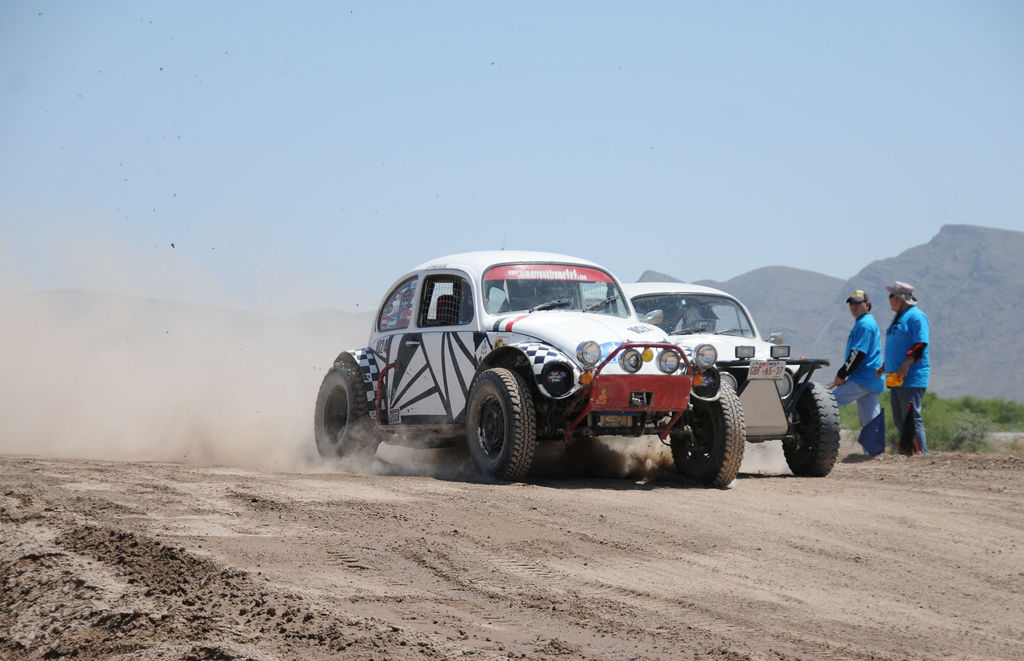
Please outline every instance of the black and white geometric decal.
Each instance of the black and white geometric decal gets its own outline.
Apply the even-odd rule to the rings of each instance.
[[[375,346],[375,350],[367,349],[351,352],[359,362],[365,378],[373,382],[368,397],[372,402],[375,396],[378,376],[385,366],[396,363],[395,367],[388,371],[383,382],[387,390],[384,399],[389,418],[395,422],[408,415],[439,422],[458,422],[463,419],[470,383],[482,356],[488,354],[490,343],[485,333],[469,332],[424,331],[390,336]]]

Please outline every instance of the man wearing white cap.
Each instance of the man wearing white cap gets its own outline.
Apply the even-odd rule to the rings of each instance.
[[[885,382],[889,385],[893,418],[899,432],[899,452],[909,455],[918,453],[927,454],[927,444],[921,410],[924,395],[929,382],[930,369],[928,345],[929,339],[929,326],[927,316],[917,307],[918,301],[914,294],[914,287],[904,282],[897,281],[887,287],[890,306],[895,315],[886,332],[884,370],[890,375]]]
[[[858,419],[862,429],[858,439],[867,455],[881,454],[885,449],[885,433],[884,416],[879,405],[878,396],[884,389],[883,381],[879,374],[883,364],[881,349],[880,331],[876,321],[870,311],[872,306],[866,293],[862,290],[854,290],[847,299],[850,312],[855,320],[846,345],[846,357],[830,387],[839,407],[857,401]]]

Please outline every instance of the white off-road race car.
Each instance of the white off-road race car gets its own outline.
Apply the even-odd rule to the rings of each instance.
[[[558,254],[517,251],[486,251],[447,256],[422,264],[397,280],[385,296],[374,319],[367,346],[340,353],[322,382],[315,408],[315,438],[318,452],[325,457],[373,457],[380,442],[426,447],[464,442],[479,473],[498,480],[518,480],[530,471],[538,441],[570,441],[581,437],[655,435],[670,446],[678,471],[703,484],[726,487],[735,479],[742,458],[743,430],[739,404],[725,397],[690,407],[691,387],[717,360],[711,345],[682,350],[657,326],[639,321],[619,282],[608,271],[592,262]]]
[[[759,442],[781,439],[785,458],[791,471],[797,476],[825,476],[831,471],[838,457],[840,435],[839,409],[831,392],[825,386],[809,381],[815,369],[830,364],[825,359],[791,358],[789,345],[781,344],[781,338],[763,338],[747,308],[736,298],[718,289],[685,283],[663,282],[642,282],[623,285],[640,318],[658,324],[684,352],[695,346],[710,344],[717,350],[718,360],[714,369],[704,372],[701,386],[694,387],[694,398],[713,397],[727,390],[738,392],[743,413],[747,442]]]

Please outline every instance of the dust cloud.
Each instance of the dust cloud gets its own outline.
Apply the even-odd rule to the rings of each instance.
[[[129,296],[80,291],[21,291],[0,296],[4,319],[0,358],[0,451],[51,456],[287,468],[310,466],[315,458],[312,430],[313,406],[320,381],[339,351],[365,342],[368,320],[336,310],[279,317]]]
[[[601,437],[594,439],[582,439],[571,444],[543,444],[539,446],[533,475],[549,477],[589,477],[665,481],[680,480],[669,446],[652,436],[637,437]],[[746,443],[740,473],[755,474],[791,474],[782,451],[780,440],[761,443]]]
[[[538,443],[531,469],[528,475],[529,479],[604,478],[644,480],[679,480],[670,450],[656,438],[596,437],[571,441],[545,441]],[[432,449],[412,449],[403,445],[394,445],[384,441],[377,450],[376,463],[348,467],[363,472],[409,475],[426,475],[442,479],[465,480],[481,480],[464,445]]]
[[[313,406],[322,377],[340,351],[366,344],[370,315],[328,310],[281,317],[138,297],[76,290],[20,292],[0,294],[4,320],[0,362],[0,452],[71,458],[174,462],[293,470],[321,469],[397,475],[425,475],[446,479],[478,479],[464,447],[425,450],[382,444],[375,459],[364,466],[318,460],[312,435]],[[678,479],[669,449],[656,438],[610,438],[539,444],[531,479],[589,477],[647,480]],[[788,472],[779,447],[748,444],[742,472]]]

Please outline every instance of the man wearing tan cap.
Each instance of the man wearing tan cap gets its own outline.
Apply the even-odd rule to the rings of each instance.
[[[895,315],[886,332],[884,371],[889,373],[885,382],[889,385],[893,419],[899,432],[899,451],[903,454],[912,455],[918,453],[927,454],[927,444],[921,410],[924,395],[929,382],[930,369],[928,345],[929,339],[929,326],[927,317],[917,306],[918,302],[912,285],[897,280],[891,285],[887,285],[890,306]]]
[[[846,357],[830,387],[839,407],[857,401],[858,419],[861,429],[859,441],[867,455],[881,454],[885,449],[885,433],[884,416],[879,405],[878,396],[885,389],[879,373],[883,363],[881,349],[880,331],[876,321],[870,312],[872,305],[865,291],[857,289],[847,299],[849,310],[855,321],[846,345]]]

